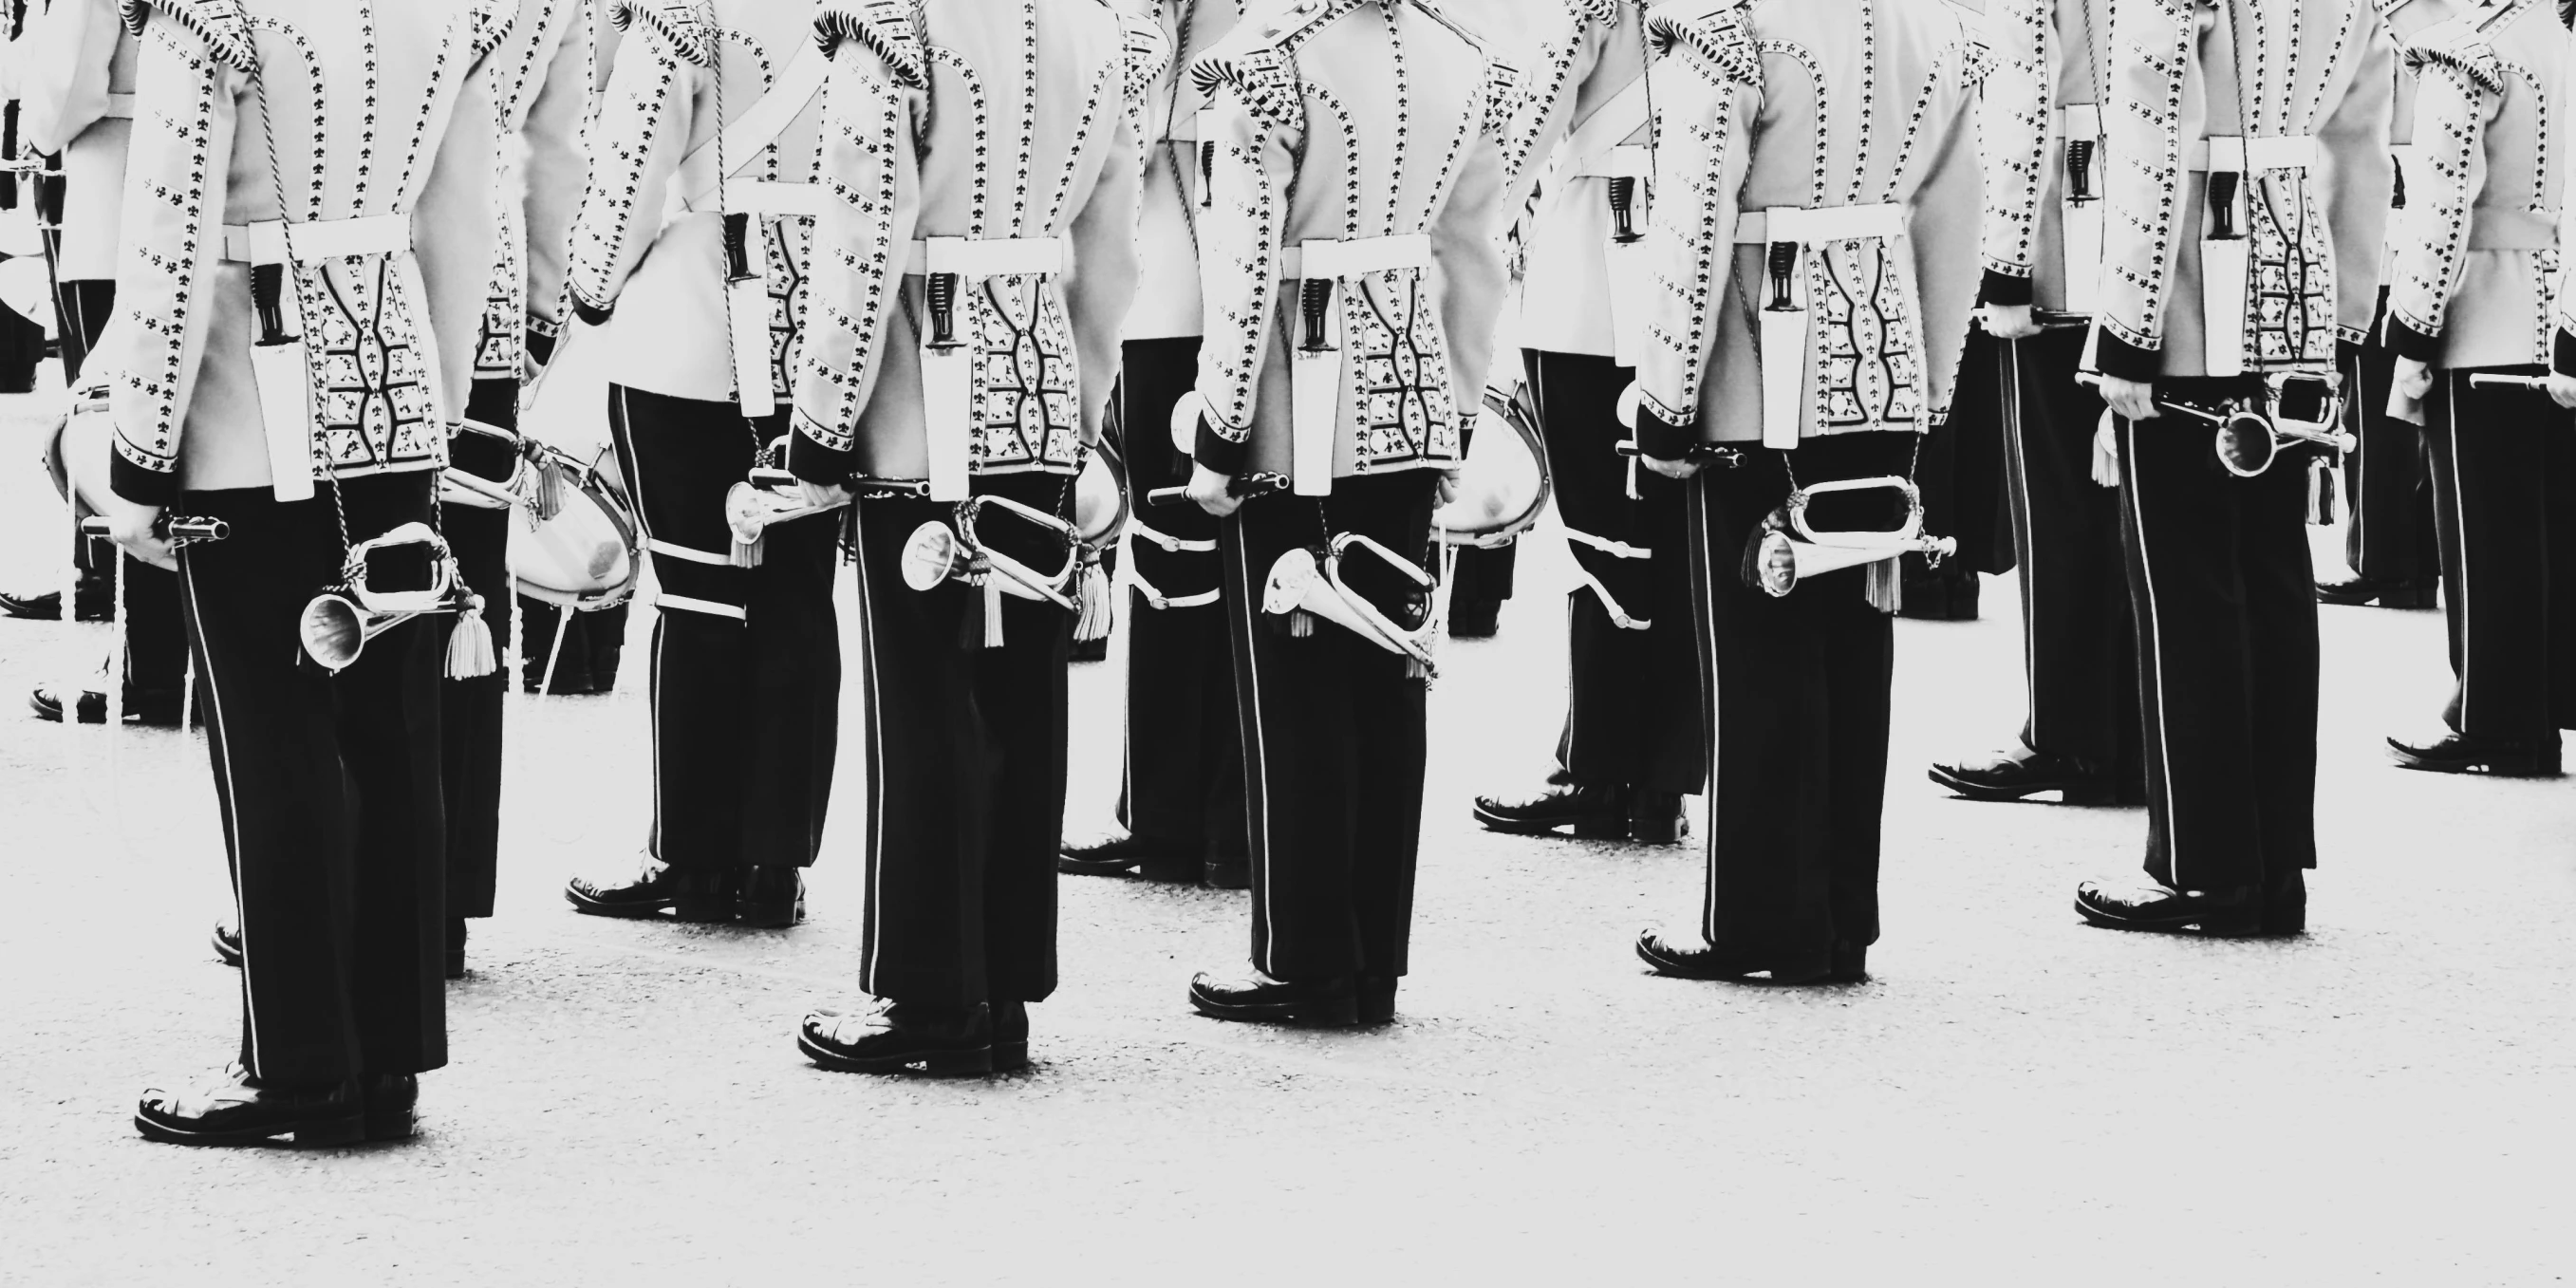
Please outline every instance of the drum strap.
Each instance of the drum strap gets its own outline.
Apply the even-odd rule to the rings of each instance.
[[[1212,540],[1183,539],[1164,534],[1135,518],[1129,520],[1129,529],[1140,538],[1170,552],[1214,552],[1217,548],[1217,542]]]
[[[1631,616],[1583,560],[1578,558],[1575,563],[1584,586],[1593,592],[1614,624],[1623,630],[1645,630],[1651,627],[1651,619]],[[1567,527],[1565,531],[1569,541],[1620,559],[1649,559],[1652,550]]]
[[[1222,595],[1222,587],[1195,594],[1179,596],[1166,595],[1145,578],[1140,571],[1130,568],[1129,575],[1132,584],[1150,607],[1159,610],[1199,607],[1218,602]]]

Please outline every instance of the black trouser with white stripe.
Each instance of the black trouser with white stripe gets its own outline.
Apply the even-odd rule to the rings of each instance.
[[[900,1002],[944,1007],[1045,999],[1056,988],[1056,862],[1061,847],[1068,739],[1067,666],[1075,615],[1054,604],[1002,594],[1002,643],[988,647],[984,591],[956,579],[916,592],[902,578],[902,547],[926,523],[954,525],[955,505],[900,497],[858,502],[858,593],[864,631],[861,662],[867,726],[866,849],[869,889],[860,983],[865,992]],[[1000,495],[1051,513],[1070,514],[1070,478],[1048,473],[978,479],[975,491]],[[982,534],[1002,551],[1046,573],[1062,565],[1062,546],[1030,541],[1031,526],[996,509],[986,515]]]
[[[443,968],[445,851],[439,746],[444,626],[434,617],[415,618],[368,640],[355,664],[333,677],[303,659],[293,643],[306,602],[339,579],[343,550],[329,482],[312,500],[280,504],[266,488],[182,493],[172,511],[228,521],[227,540],[182,549],[180,581],[189,636],[206,694],[204,714],[243,942],[244,1063],[255,1077],[293,1084],[425,1071],[446,1063]],[[348,532],[358,540],[431,516],[435,473],[422,471],[357,479],[344,485]],[[398,588],[390,569],[376,585]]]
[[[2452,665],[2457,683],[2442,716],[2454,731],[2474,737],[2554,741],[2560,728],[2576,727],[2576,443],[2571,443],[2569,417],[2542,390],[2470,386],[2470,371],[2440,372],[2426,407]],[[2505,368],[2513,375],[2540,375],[2543,367]]]
[[[1195,384],[1200,338],[1189,337],[1126,342],[1121,383],[1126,467],[1137,508],[1131,526],[1126,739],[1119,821],[1138,839],[1173,847],[1202,849],[1208,857],[1234,859],[1247,852],[1242,765],[1230,649],[1216,546],[1219,522],[1191,503],[1147,508],[1143,500],[1152,489],[1186,484],[1193,462],[1176,449],[1168,429],[1173,406]]]
[[[502,780],[504,704],[509,682],[506,665],[487,676],[453,680],[442,686],[443,774],[447,829],[447,908],[452,918],[491,917],[495,892]],[[481,597],[497,657],[507,651],[516,596],[506,568],[511,510],[442,503],[442,524],[466,585]],[[451,441],[451,466],[497,481],[507,480],[517,457],[489,436],[463,434]],[[516,381],[476,380],[467,414],[470,419],[508,429],[516,429]]]
[[[2421,427],[2386,414],[2396,355],[2380,341],[2381,328],[2373,326],[2363,344],[2347,347],[2344,427],[2356,436],[2357,447],[2344,461],[2344,483],[2349,509],[2345,558],[2355,573],[2374,580],[2401,583],[2427,582],[2439,574],[2441,564],[2428,445]]]
[[[2021,738],[2031,750],[2068,757],[2091,771],[2133,782],[2139,771],[2139,710],[2135,642],[2121,560],[2119,495],[2092,479],[2093,441],[2105,405],[2092,388],[2076,383],[2086,332],[2070,327],[2015,341],[1993,341],[2005,405],[2006,460],[2022,602],[2028,711]]]
[[[1309,635],[1292,635],[1289,617],[1262,612],[1262,591],[1272,565],[1287,551],[1318,545],[1326,532],[1363,534],[1430,570],[1430,523],[1435,477],[1426,470],[1337,479],[1329,499],[1276,494],[1252,499],[1223,523],[1220,541],[1241,716],[1252,860],[1252,964],[1275,977],[1290,979],[1406,973],[1426,757],[1425,682],[1407,675],[1406,660],[1331,622],[1316,620]],[[1366,555],[1354,555],[1344,570],[1346,581],[1378,605],[1403,608],[1411,592]],[[1418,613],[1388,612],[1399,624],[1419,619]]]
[[[672,397],[611,385],[610,419],[623,472],[631,488],[659,589],[651,671],[655,814],[650,849],[675,867],[809,866],[823,835],[837,747],[841,657],[832,592],[837,526],[830,513],[769,527],[759,568],[732,567],[724,494],[753,467],[756,443],[781,433],[784,415],[749,426],[733,404]]]
[[[1892,619],[1867,602],[1862,568],[1841,569],[1802,581],[1782,598],[1746,584],[1741,573],[1749,539],[1798,483],[1904,473],[1915,445],[1910,434],[1866,432],[1810,438],[1792,454],[1742,444],[1742,465],[1704,467],[1692,481],[1687,542],[1705,715],[1712,742],[1706,827],[1707,880],[1701,930],[1711,946],[1724,953],[1779,958],[1871,944],[1878,936],[1877,871],[1888,751],[1893,644]],[[1817,529],[1890,528],[1899,516],[1866,493],[1862,501],[1818,500],[1808,513]]]
[[[1580,784],[1628,784],[1676,794],[1697,793],[1705,779],[1705,736],[1692,687],[1698,683],[1685,540],[1685,485],[1639,467],[1633,470],[1636,497],[1630,496],[1631,465],[1614,448],[1628,434],[1616,418],[1616,402],[1635,374],[1606,356],[1523,351],[1541,422],[1558,510],[1575,560],[1588,581],[1568,594],[1569,667],[1566,714],[1556,753],[1559,764]]]
[[[175,703],[185,682],[187,649],[179,605],[180,593],[176,575],[127,556],[122,558],[125,649],[123,680],[131,700],[157,696]],[[61,352],[66,385],[76,389],[87,355],[112,315],[116,284],[111,280],[74,280],[60,283],[56,296],[61,327]],[[82,564],[95,569],[117,553],[108,542],[73,537],[84,548]]]
[[[2241,480],[2220,468],[2207,422],[2169,412],[2149,422],[2115,421],[2122,467],[2123,549],[2138,638],[2149,809],[2146,872],[2179,890],[2220,890],[2261,886],[2315,864],[2314,797],[2319,682],[2317,616],[2306,530],[2307,450],[2287,448],[2262,476]],[[2156,382],[2159,395],[2216,409],[2238,382],[2177,380]]]

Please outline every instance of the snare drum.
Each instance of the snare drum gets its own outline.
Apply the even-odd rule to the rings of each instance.
[[[1536,414],[1529,404],[1526,385],[1508,392],[1487,388],[1455,500],[1435,510],[1432,526],[1445,543],[1489,548],[1505,546],[1537,522],[1551,498],[1552,482]]]
[[[540,523],[512,523],[510,557],[518,592],[531,599],[578,611],[597,611],[625,602],[634,592],[642,569],[643,538],[623,489],[597,467],[587,467],[560,450],[549,446],[545,450],[566,481],[558,514]]]
[[[47,471],[58,494],[70,499],[76,491],[81,515],[104,513],[102,503],[110,492],[113,429],[103,393],[94,399],[84,394],[46,438],[44,455]]]

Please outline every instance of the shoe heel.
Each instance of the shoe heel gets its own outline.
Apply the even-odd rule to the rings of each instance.
[[[1341,998],[1320,999],[1299,1003],[1291,1009],[1289,1017],[1294,1024],[1311,1027],[1351,1027],[1359,1024],[1359,1006],[1356,996],[1346,996]]]
[[[411,1110],[403,1111],[378,1113],[372,1111],[364,1118],[364,1138],[369,1141],[409,1140],[417,1134],[416,1116]]]
[[[743,903],[738,906],[736,918],[743,927],[758,929],[786,929],[801,924],[805,919],[804,903],[801,898],[789,904],[759,903]],[[691,919],[683,915],[682,920]],[[720,917],[711,920],[725,920]]]
[[[2062,788],[2061,797],[2064,804],[2072,806],[2107,806],[2115,804],[2118,793],[2114,785],[2107,783],[2070,783]]]
[[[345,1145],[359,1142],[367,1137],[366,1123],[360,1115],[344,1117],[299,1125],[291,1134],[292,1142],[299,1147],[325,1147]]]
[[[1624,813],[1613,816],[1597,816],[1580,819],[1572,825],[1572,834],[1576,839],[1595,840],[1627,840],[1630,834],[1630,821]]]
[[[671,904],[674,917],[677,921],[693,923],[727,923],[736,919],[737,911],[735,899],[728,895],[716,894],[674,895]]]
[[[934,1076],[963,1076],[988,1075],[995,1070],[995,1049],[988,1047],[933,1052],[925,1057],[922,1067],[924,1073]]]
[[[992,1049],[990,1061],[990,1071],[995,1073],[1014,1072],[1025,1070],[1029,1066],[1028,1045],[1024,1042],[997,1042]]]

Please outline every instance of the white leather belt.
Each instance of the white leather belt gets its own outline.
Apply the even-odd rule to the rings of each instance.
[[[1062,238],[1049,238],[1002,239],[934,238],[909,243],[904,271],[911,275],[953,274],[969,278],[1058,275],[1066,271],[1066,246]]]
[[[405,212],[299,223],[265,222],[255,225],[224,225],[224,261],[248,263],[284,261],[282,250],[290,250],[297,260],[355,257],[403,253],[411,250],[411,216]],[[281,228],[284,234],[282,246],[273,239]]]
[[[1427,232],[1396,236],[1342,240],[1312,239],[1280,251],[1279,277],[1286,280],[1345,279],[1375,272],[1429,269],[1432,265],[1431,241]]]
[[[106,107],[102,114],[104,118],[123,119],[132,119],[136,113],[137,96],[133,94],[111,94],[106,95]]]
[[[2100,111],[2098,104],[2066,104],[2055,109],[2052,137],[2063,140],[2080,141],[2098,141],[2101,136]]]
[[[2321,154],[2317,138],[2312,135],[2242,137],[2213,135],[2188,148],[2185,169],[2245,173],[2250,172],[2303,171],[2319,166]]]
[[[1651,176],[1652,168],[1651,148],[1641,144],[1618,144],[1597,155],[1579,160],[1571,173],[1577,177],[1618,178],[1646,178]]]
[[[1761,245],[1784,242],[1808,245],[1838,241],[1892,239],[1907,234],[1907,208],[1899,203],[1815,208],[1779,208],[1742,212],[1733,238],[1738,245]]]
[[[825,197],[823,188],[818,184],[774,181],[754,181],[737,179],[725,183],[722,199],[724,210],[730,213],[744,213],[767,217],[816,217],[821,214]]]

